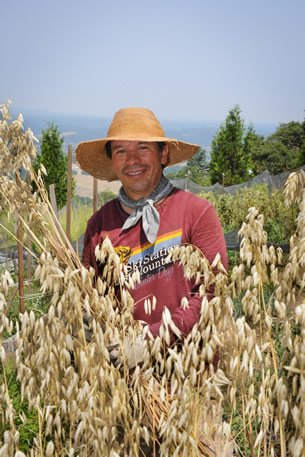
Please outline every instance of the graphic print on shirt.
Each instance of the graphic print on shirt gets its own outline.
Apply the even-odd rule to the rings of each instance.
[[[142,280],[152,275],[164,270],[173,264],[173,261],[165,262],[168,255],[169,248],[174,246],[181,245],[182,235],[182,229],[177,229],[177,230],[166,233],[158,237],[155,243],[153,244],[147,242],[143,245],[140,245],[133,248],[127,264],[127,268],[128,274],[132,274],[134,271],[139,270],[141,280]]]
[[[131,248],[126,246],[117,246],[119,247],[114,247],[115,252],[119,255],[120,261],[121,262],[123,266],[127,263],[130,257],[131,253]]]

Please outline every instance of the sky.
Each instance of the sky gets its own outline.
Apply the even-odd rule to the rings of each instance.
[[[305,105],[305,0],[299,0],[115,0],[1,0],[1,35],[0,104],[11,98],[14,108],[22,112],[27,110],[111,117],[120,107],[141,106],[151,109],[161,120],[223,121],[231,108],[238,104],[246,122],[271,123],[303,121]]]

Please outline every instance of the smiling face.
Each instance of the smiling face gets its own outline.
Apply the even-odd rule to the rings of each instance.
[[[138,200],[143,197],[148,197],[160,181],[162,174],[162,165],[167,164],[168,152],[168,145],[164,146],[162,151],[160,151],[157,142],[119,141],[111,141],[112,160],[112,168],[121,182],[127,195],[134,200]]]

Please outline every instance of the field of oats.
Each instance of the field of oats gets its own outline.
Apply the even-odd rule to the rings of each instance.
[[[267,233],[264,229],[264,215],[251,203],[240,226],[241,244],[239,256],[227,277],[217,256],[212,265],[193,247],[188,245],[173,249],[170,256],[183,264],[186,276],[199,282],[202,299],[200,319],[188,337],[168,349],[170,333],[179,334],[168,309],[164,307],[160,337],[153,339],[147,335],[143,362],[129,371],[124,351],[126,341],[136,340],[141,330],[139,323],[133,320],[133,302],[129,291],[138,280],[137,275],[127,276],[109,240],[105,240],[95,254],[104,267],[102,276],[93,287],[93,273],[84,268],[61,229],[55,224],[40,173],[35,177],[31,164],[35,151],[31,132],[22,130],[22,118],[11,121],[8,106],[2,105],[0,127],[0,178],[1,206],[8,214],[17,216],[31,236],[33,254],[36,258],[35,280],[40,284],[40,293],[48,296],[47,317],[40,317],[32,311],[23,313],[17,323],[8,318],[13,279],[7,271],[0,274],[0,456],[111,456],[230,456],[305,456],[305,302],[302,298],[305,284],[305,173],[301,170],[290,175],[284,190],[284,201],[296,218],[290,242],[290,253],[285,258],[280,250],[268,245]],[[2,343],[17,326],[15,363],[8,359]],[[36,183],[38,190],[36,195],[25,181],[15,182],[21,168],[25,170]],[[121,351],[121,363],[117,367],[110,361],[109,348],[114,342]],[[212,363],[217,350],[220,355],[220,366],[216,369]],[[214,287],[214,298],[208,302],[205,291]],[[240,218],[231,204],[231,219]],[[115,292],[114,283],[120,286],[120,301]],[[148,313],[155,303],[146,302]],[[88,325],[93,335],[88,342]],[[189,306],[185,298],[180,306]]]

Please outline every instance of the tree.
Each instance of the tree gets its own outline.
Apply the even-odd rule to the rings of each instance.
[[[99,193],[98,198],[98,204],[101,206],[108,202],[109,201],[115,199],[117,195],[112,192],[112,191],[107,190]]]
[[[301,149],[301,148],[305,141],[305,133],[303,125],[299,122],[292,121],[288,123],[280,123],[276,130],[274,134],[270,135],[268,138],[269,141],[280,142],[285,145],[289,149]]]
[[[37,171],[42,163],[47,172],[47,176],[43,176],[43,177],[46,188],[49,194],[49,185],[54,184],[57,205],[58,209],[62,208],[67,203],[67,157],[63,149],[64,138],[60,136],[60,133],[57,126],[52,121],[46,130],[42,130],[42,137],[40,141],[40,152],[36,159],[35,170]],[[75,180],[72,176],[72,195],[74,195],[75,185]]]
[[[299,156],[297,152],[288,149],[283,143],[279,142],[273,142],[265,141],[261,147],[256,149],[254,156],[253,154],[254,171],[256,175],[262,172],[266,169],[273,175],[286,171],[293,170],[299,166]]]
[[[285,145],[290,152],[290,156],[288,157],[286,170],[290,170],[296,168],[304,164],[305,160],[305,120],[303,123],[292,121],[288,123],[281,123],[274,134],[268,137],[267,141],[277,144],[281,143],[281,144]]]
[[[252,150],[253,170],[258,174],[267,168],[272,175],[285,171],[289,171],[297,168],[304,163],[305,156],[303,155],[305,151],[305,132],[302,124],[298,122],[292,121],[288,123],[281,123],[274,133],[268,137],[265,141],[257,142],[255,147]]]
[[[253,124],[251,123],[248,128],[244,138],[243,143],[244,157],[248,164],[248,168],[252,170],[252,172],[256,174],[255,166],[253,158],[257,153],[257,151],[260,151],[264,144],[265,139],[263,135],[258,135],[255,131]]]
[[[200,148],[192,158],[187,161],[187,166],[190,167],[199,167],[203,170],[207,168],[206,154],[206,150],[202,148]]]
[[[220,127],[215,136],[212,142],[212,150],[210,166],[210,175],[212,183],[222,182],[223,178],[226,185],[232,185],[240,183],[246,180],[248,175],[248,170],[251,165],[248,154],[245,154],[243,140],[245,130],[244,121],[242,120],[240,115],[241,111],[237,104],[229,113],[225,121],[225,124]]]
[[[206,159],[206,152],[204,148],[200,148],[197,152],[192,158],[188,160],[186,166],[177,172],[171,172],[167,173],[167,178],[174,180],[188,178],[192,181],[202,186],[206,186],[210,185],[210,181],[208,175],[208,165]]]
[[[302,123],[301,123],[303,134],[303,143],[300,149],[301,155],[301,160],[303,165],[305,162],[305,117]]]

